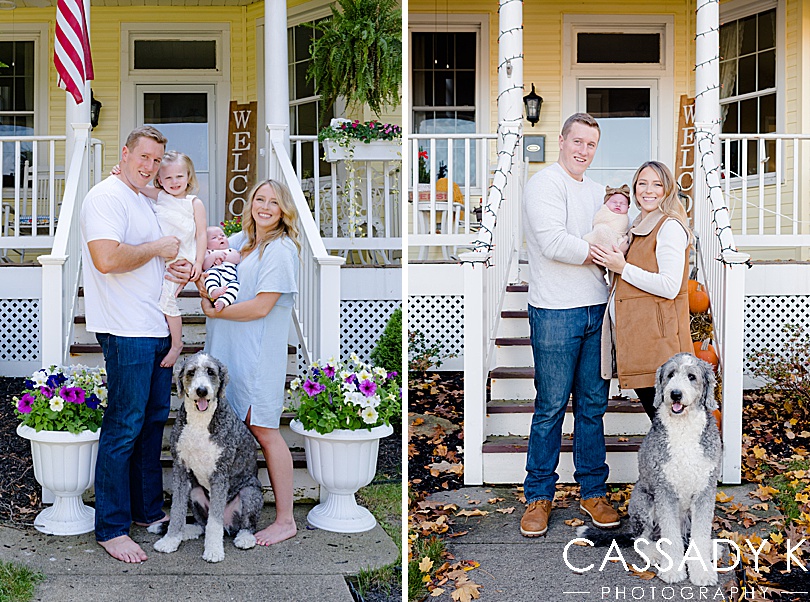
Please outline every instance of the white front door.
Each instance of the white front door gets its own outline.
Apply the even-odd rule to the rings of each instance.
[[[200,188],[197,194],[205,205],[209,224],[217,223],[221,217],[214,212],[217,205],[215,196],[217,190],[215,162],[215,136],[216,130],[215,85],[182,85],[156,84],[154,85],[136,85],[137,103],[137,123],[156,127],[168,138],[167,149],[182,152],[190,157],[193,163]]]
[[[590,178],[603,185],[620,186],[625,183],[629,185],[636,170],[645,161],[658,159],[658,81],[653,79],[578,79],[578,111],[587,112],[597,119],[601,133],[599,145],[594,159],[587,173]]]

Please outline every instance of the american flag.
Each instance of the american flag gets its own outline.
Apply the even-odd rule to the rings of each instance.
[[[90,47],[89,33],[83,0],[58,0],[55,39],[54,63],[58,74],[58,85],[70,93],[77,104],[82,103],[84,90],[86,81],[94,78]]]

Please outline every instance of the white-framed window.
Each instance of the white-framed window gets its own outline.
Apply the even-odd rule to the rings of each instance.
[[[151,73],[158,74],[180,71],[185,74],[192,72],[201,75],[219,75],[222,69],[223,59],[223,44],[222,35],[217,31],[203,32],[150,31],[152,32],[132,31],[129,38],[129,54],[128,67],[131,75],[138,76]]]
[[[410,14],[409,19],[410,51],[411,129],[414,134],[468,134],[488,131],[490,115],[487,90],[488,82],[488,19],[482,15],[428,15]],[[465,164],[457,158],[464,157],[465,144],[463,140],[454,142],[453,155],[455,159],[453,181],[462,186],[465,182]],[[440,176],[444,176],[448,161],[447,143],[439,141],[437,145],[435,162]],[[469,157],[471,186],[479,187],[475,146],[471,144]]]
[[[766,1],[757,3],[745,2],[730,3],[728,10],[721,12],[720,43],[720,102],[723,133],[772,133],[778,131],[779,105],[778,85],[782,47],[780,33],[777,2]],[[731,141],[730,155],[727,159],[733,177],[757,174],[759,162],[757,141]],[[776,172],[775,141],[765,141],[764,173]],[[746,174],[742,174],[743,168],[743,154],[747,155]]]
[[[47,77],[48,69],[44,57],[47,50],[47,25],[31,24],[16,24],[13,32],[7,31],[0,32],[0,62],[8,66],[0,68],[0,136],[27,136],[44,133],[47,128]],[[2,186],[13,186],[15,168],[14,143],[3,143],[2,176]],[[31,145],[27,143],[22,145],[21,163],[32,158]]]

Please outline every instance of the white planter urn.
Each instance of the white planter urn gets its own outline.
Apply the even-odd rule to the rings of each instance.
[[[308,473],[327,493],[327,498],[308,513],[308,522],[314,527],[329,531],[343,533],[355,533],[371,530],[377,523],[370,511],[356,504],[355,495],[356,491],[371,482],[375,475],[380,438],[393,434],[393,427],[386,425],[375,427],[370,430],[336,430],[324,435],[305,429],[300,421],[294,420],[290,422],[290,429],[304,437]]]
[[[17,435],[30,440],[31,444],[35,479],[45,488],[54,493],[55,501],[52,506],[42,511],[34,521],[35,528],[44,533],[55,535],[76,535],[94,531],[94,509],[85,505],[82,500],[82,494],[93,485],[100,432],[83,431],[77,434],[59,431],[38,431],[23,424],[17,426]]]
[[[374,140],[367,143],[360,141],[352,142],[346,147],[339,145],[335,140],[324,140],[323,144],[325,151],[325,159],[329,162],[334,162],[351,158],[357,161],[400,161],[402,146],[400,140]]]

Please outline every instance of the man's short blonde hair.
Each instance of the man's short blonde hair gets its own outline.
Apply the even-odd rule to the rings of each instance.
[[[570,130],[574,123],[580,123],[587,126],[595,128],[601,137],[601,131],[598,122],[589,113],[576,113],[568,117],[564,123],[561,132],[562,137],[566,138]]]

